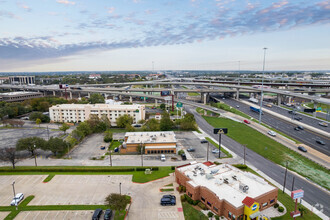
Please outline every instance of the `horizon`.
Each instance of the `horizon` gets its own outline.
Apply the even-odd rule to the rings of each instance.
[[[267,47],[265,59],[265,71],[330,71],[330,0],[298,0],[294,1],[284,0],[268,1],[220,0],[209,1],[199,0],[186,0],[178,2],[173,0],[155,1],[147,0],[101,1],[65,0],[45,0],[41,3],[27,0],[18,2],[6,0],[0,0],[0,72],[65,72],[94,71],[233,71],[262,71],[264,54],[263,48]]]

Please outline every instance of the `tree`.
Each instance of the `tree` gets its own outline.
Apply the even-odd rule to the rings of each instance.
[[[47,143],[44,139],[37,137],[29,137],[27,138],[22,138],[17,141],[16,146],[16,150],[18,151],[22,151],[26,150],[30,152],[33,157],[35,154],[35,150],[38,149],[45,149],[47,145]]]
[[[38,118],[41,119],[42,122],[46,123],[50,122],[50,118],[46,115],[45,115],[40,112],[32,112],[34,113],[30,114],[29,119],[33,121],[36,121]]]
[[[37,118],[36,120],[36,124],[39,125],[40,128],[41,120],[42,119]]]
[[[121,128],[125,128],[127,125],[131,125],[133,122],[133,118],[130,116],[126,114],[124,115],[123,115],[117,118],[116,121],[117,127]]]
[[[48,140],[46,149],[51,150],[56,157],[57,153],[63,152],[67,147],[67,143],[63,140],[60,138],[54,137],[56,138],[52,137]]]
[[[160,129],[159,123],[158,120],[157,120],[153,118],[151,119],[149,119],[142,128],[142,130],[147,131],[159,131]]]
[[[161,105],[160,103],[160,109],[165,110],[166,106],[163,102]]]
[[[110,129],[111,127],[111,123],[108,117],[106,116],[108,115],[102,115],[101,117],[101,121],[105,124],[106,128],[106,129]]]
[[[101,94],[95,93],[96,94],[92,94],[89,99],[89,102],[92,104],[101,103],[105,103],[104,98]]]
[[[89,125],[90,129],[91,127],[92,133],[96,133],[105,131],[106,130],[106,126],[105,122],[101,121],[99,117],[98,116],[98,115],[93,114],[89,116],[91,117],[86,121]]]
[[[4,149],[0,149],[0,159],[1,161],[10,162],[12,165],[13,169],[15,169],[15,164],[21,159],[16,148],[2,148]]]
[[[80,135],[84,135],[82,136],[81,137],[83,138],[88,135],[92,133],[92,131],[88,123],[86,122],[83,122],[79,123],[79,124],[76,129]]]
[[[183,119],[180,120],[180,129],[185,130],[197,130],[197,127],[194,116],[194,115],[189,113],[185,115]]]
[[[63,123],[61,127],[59,127],[60,130],[64,132],[65,135],[66,131],[67,130],[71,127],[67,124],[65,123]]]
[[[135,130],[135,129],[131,124],[127,124],[125,128],[128,132],[134,132]]]
[[[113,137],[113,135],[111,131],[109,130],[108,130],[104,132],[105,136],[104,137],[104,142],[108,143],[112,141]]]
[[[166,112],[165,111],[162,115],[162,117],[160,121],[160,130],[163,131],[167,131],[172,129],[174,125],[173,121],[170,118],[169,114]]]
[[[125,195],[115,194],[117,193],[113,193],[109,195],[108,195],[105,200],[105,205],[111,207],[109,208],[118,211],[125,209],[128,203],[130,203],[130,199]]]

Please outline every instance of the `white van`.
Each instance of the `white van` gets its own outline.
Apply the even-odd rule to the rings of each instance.
[[[164,154],[161,154],[161,161],[166,161],[166,158]]]

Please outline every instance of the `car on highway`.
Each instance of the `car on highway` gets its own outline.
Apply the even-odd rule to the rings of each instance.
[[[321,145],[325,145],[325,143],[321,140],[316,140],[316,144],[317,143]]]
[[[186,150],[189,152],[195,152],[195,149],[191,147]]]
[[[112,216],[112,210],[110,209],[106,209],[104,216],[104,220],[110,220]]]
[[[325,122],[319,122],[319,125],[324,127],[328,127],[328,124]]]
[[[237,108],[239,108],[239,105],[236,105]]]
[[[290,114],[296,115],[297,113],[294,111],[291,110],[287,112]]]
[[[15,196],[10,204],[12,206],[17,206],[24,198],[24,194],[22,193],[17,193],[19,194],[15,194],[17,195]]]
[[[296,127],[301,130],[304,130],[304,128],[305,127],[301,126]]]
[[[101,215],[102,215],[103,211],[102,209],[96,209],[93,214],[92,219],[93,220],[99,220]]]
[[[201,141],[202,145],[203,143],[207,143],[209,142],[205,139],[202,139]]]
[[[173,195],[165,195],[161,198],[160,203],[162,206],[172,205],[172,206],[176,205],[176,197]]]
[[[295,120],[301,121],[302,119],[302,117],[298,116],[294,117]]]
[[[243,122],[247,124],[251,124],[249,123],[251,122],[245,119]]]
[[[267,107],[271,108],[272,106],[272,104],[266,104]]]
[[[298,150],[305,152],[307,152],[307,148],[306,150],[303,146],[298,146]]]
[[[161,161],[166,161],[166,158],[164,154],[161,154]]]
[[[216,148],[212,150],[212,153],[217,154],[219,154],[219,149]]]
[[[269,130],[267,133],[270,135],[275,137],[276,136],[276,132]]]
[[[212,108],[212,110],[217,111],[219,110],[216,108]]]

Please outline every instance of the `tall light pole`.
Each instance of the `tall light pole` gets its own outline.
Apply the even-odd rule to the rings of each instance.
[[[16,199],[15,186],[14,188],[15,182],[14,180],[12,184],[14,197],[15,202],[16,210],[18,209],[17,206]]]
[[[37,167],[36,153],[35,150],[36,152],[36,145],[34,143],[34,151],[32,152],[34,152],[35,166]]]
[[[259,124],[261,123],[262,111],[263,94],[263,88],[264,78],[265,66],[265,62],[266,50],[269,49],[265,47],[264,49],[263,47],[264,53],[263,65],[262,80],[261,95],[260,104],[259,119]]]

